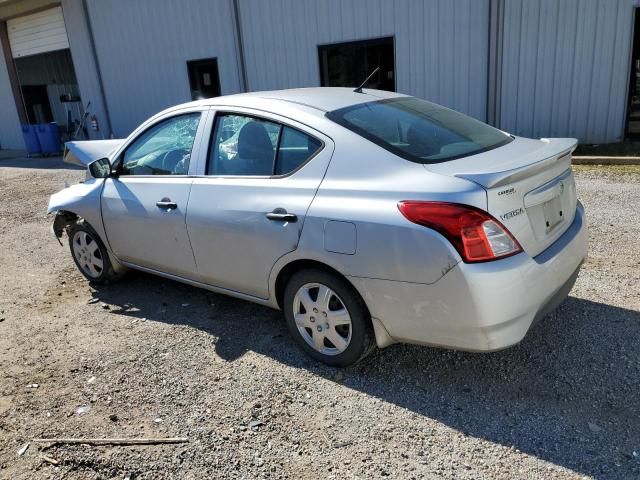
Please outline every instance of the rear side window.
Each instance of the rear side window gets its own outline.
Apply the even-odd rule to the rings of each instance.
[[[439,163],[483,152],[509,143],[513,139],[501,131],[463,114],[429,102],[412,97],[402,97],[355,105],[327,113],[328,118],[403,158],[420,163]]]
[[[211,144],[207,171],[208,175],[251,176],[268,176],[289,174],[309,160],[323,146],[320,141],[298,130],[274,122],[242,115],[224,114],[217,117]]]
[[[320,149],[322,145],[320,141],[297,130],[287,127],[283,127],[276,163],[275,171],[275,175],[283,175],[295,170],[303,164]]]
[[[237,115],[224,115],[217,118],[210,156],[208,173],[212,175],[255,176],[268,176],[272,175],[278,139],[280,134],[280,125],[250,117]]]

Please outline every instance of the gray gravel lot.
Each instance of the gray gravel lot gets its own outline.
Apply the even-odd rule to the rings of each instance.
[[[44,213],[48,196],[61,187],[64,180],[78,181],[84,172],[64,169],[54,160],[0,160],[0,368],[0,478],[144,479],[167,478],[501,478],[640,478],[640,167],[582,167],[577,169],[579,196],[586,207],[590,226],[590,256],[568,301],[533,329],[519,346],[495,354],[474,354],[398,345],[378,352],[357,367],[339,371],[314,363],[295,347],[278,312],[137,272],[118,284],[97,289],[90,287],[75,269],[66,245],[62,249],[49,233],[50,222]],[[16,452],[32,438],[56,436],[112,437],[187,436],[190,442],[178,445],[113,447],[53,446],[40,452],[33,443],[22,457]],[[43,453],[60,463],[56,466],[41,459]]]

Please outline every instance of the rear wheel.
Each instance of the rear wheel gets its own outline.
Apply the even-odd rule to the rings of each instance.
[[[369,313],[360,296],[345,280],[334,274],[321,270],[304,270],[293,275],[286,286],[284,296],[284,314],[290,331],[302,349],[315,359],[332,366],[344,367],[358,362],[371,352],[374,346],[373,335]]]
[[[118,279],[122,275],[115,272],[111,264],[107,250],[103,243],[97,234],[89,225],[81,221],[69,227],[68,231],[69,243],[72,256],[76,265],[80,271],[90,282],[98,284],[107,284]]]

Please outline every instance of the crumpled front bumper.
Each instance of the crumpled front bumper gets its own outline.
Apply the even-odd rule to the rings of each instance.
[[[58,211],[55,215],[54,219],[51,226],[51,231],[58,241],[62,236],[64,232],[66,226],[69,225],[74,217],[70,216],[67,212],[62,211]]]

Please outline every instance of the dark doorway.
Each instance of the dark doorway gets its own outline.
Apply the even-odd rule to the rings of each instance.
[[[374,39],[325,45],[319,46],[320,69],[321,75],[321,86],[329,86],[358,87],[374,69],[379,66],[380,70],[370,79],[366,86],[368,88],[395,91],[394,44],[393,36]]]
[[[62,136],[66,139],[76,130],[82,119],[84,111],[70,51],[68,48],[14,59],[15,66],[25,112],[30,124],[39,124],[53,122],[57,122]]]
[[[635,8],[635,14],[632,55],[631,74],[629,89],[629,100],[627,118],[627,126],[626,137],[635,140],[640,140],[640,13],[638,8]]]
[[[220,96],[221,93],[220,88],[217,58],[208,59],[196,60],[187,62],[191,94],[192,100],[195,100]]]
[[[21,87],[25,107],[29,123],[32,124],[48,123],[53,121],[53,118],[50,105],[50,101],[46,85],[26,85]]]

